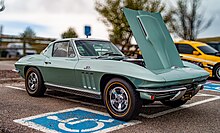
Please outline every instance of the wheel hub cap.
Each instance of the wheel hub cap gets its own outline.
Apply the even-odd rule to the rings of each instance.
[[[128,95],[126,91],[125,92],[124,88],[120,87],[117,87],[113,88],[110,92],[110,103],[113,109],[119,112],[122,112],[126,110],[128,106]]]
[[[28,85],[31,91],[35,91],[38,86],[38,78],[36,74],[37,73],[32,72],[29,76],[28,79]]]

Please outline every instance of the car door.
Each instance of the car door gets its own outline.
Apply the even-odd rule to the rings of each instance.
[[[68,40],[69,41],[63,41],[55,42],[53,45],[52,51],[52,55],[51,56],[46,58],[45,63],[45,82],[48,83],[55,85],[57,85],[69,87],[74,87],[75,78],[74,73],[74,68],[78,61],[78,58],[75,53],[75,50],[72,43]]]
[[[177,46],[178,52],[179,52],[182,59],[183,60],[191,62],[198,65],[202,67],[205,64],[203,64],[205,60],[204,57],[203,55],[202,57],[202,53],[197,50],[190,45],[188,44],[176,44]]]

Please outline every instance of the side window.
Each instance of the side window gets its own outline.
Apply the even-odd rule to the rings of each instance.
[[[61,41],[63,42],[58,42],[54,43],[53,52],[52,56],[55,57],[69,57],[71,58],[76,56],[74,55],[76,55],[72,46],[71,46],[69,41]]]
[[[53,55],[51,56],[56,57],[67,57],[68,49],[68,42],[58,42],[54,44],[53,51]]]
[[[187,44],[178,44],[178,52],[181,54],[193,54],[193,51],[196,51],[193,47]]]
[[[68,53],[68,57],[73,58],[71,57],[75,57],[75,53],[73,48],[69,43]]]

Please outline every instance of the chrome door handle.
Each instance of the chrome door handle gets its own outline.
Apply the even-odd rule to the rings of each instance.
[[[45,64],[51,64],[51,62],[45,61]]]

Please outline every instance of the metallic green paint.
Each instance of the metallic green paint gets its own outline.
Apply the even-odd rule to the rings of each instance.
[[[137,11],[125,8],[123,8],[123,11],[127,19],[135,38],[140,49],[146,65],[148,69],[152,70],[167,69],[173,67],[171,66],[183,67],[183,65],[170,35],[164,23],[160,14],[161,13],[151,13],[143,11]]]
[[[25,67],[36,67],[42,75],[44,83],[56,86],[66,86],[66,88],[77,88],[77,90],[82,90],[82,92],[93,92],[98,94],[105,88],[101,88],[101,83],[102,79],[105,75],[109,75],[122,77],[134,85],[134,89],[138,90],[142,99],[148,99],[154,94],[143,92],[143,90],[158,90],[165,91],[170,90],[172,91],[174,86],[180,86],[178,87],[189,85],[197,85],[204,82],[208,77],[210,75],[202,69],[190,63],[184,62],[180,60],[176,50],[168,32],[161,21],[160,16],[148,13],[153,16],[156,16],[157,20],[147,20],[149,17],[143,18],[144,25],[148,28],[150,28],[145,25],[149,24],[156,29],[158,28],[152,22],[158,23],[162,28],[159,33],[151,30],[147,31],[149,36],[145,39],[143,31],[133,30],[137,29],[141,30],[139,25],[133,23],[137,21],[135,19],[138,13],[145,14],[144,12],[138,12],[127,9],[123,9],[129,18],[129,22],[135,16],[134,21],[131,22],[131,27],[135,35],[140,37],[136,37],[138,43],[144,55],[145,67],[129,62],[123,60],[124,57],[115,59],[111,57],[102,58],[86,57],[80,56],[75,45],[75,40],[81,40],[79,39],[65,39],[54,41],[57,42],[65,40],[70,42],[76,52],[76,56],[72,58],[70,57],[52,57],[53,42],[39,55],[32,55],[24,57],[15,63],[15,67],[19,70],[22,77],[25,77]],[[173,94],[164,93],[164,97],[155,97],[159,99],[169,98],[175,95],[178,91],[174,91]],[[127,14],[131,12],[131,16]],[[92,41],[96,39],[88,39]],[[155,38],[158,37],[159,41]]]

